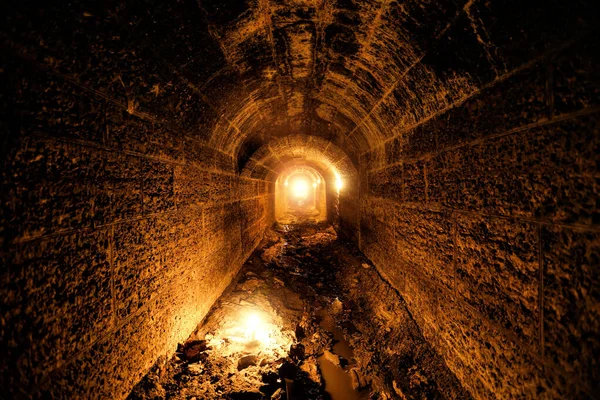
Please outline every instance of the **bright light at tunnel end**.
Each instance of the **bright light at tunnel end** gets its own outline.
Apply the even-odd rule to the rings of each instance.
[[[295,197],[300,198],[306,198],[308,195],[309,191],[309,187],[307,181],[299,178],[294,181],[292,185],[292,192]]]

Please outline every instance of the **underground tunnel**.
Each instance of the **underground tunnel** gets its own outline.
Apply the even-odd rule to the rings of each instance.
[[[1,7],[1,76],[0,339],[0,399],[374,399],[600,399],[600,140],[599,9],[597,0],[222,0],[54,1],[6,0]]]

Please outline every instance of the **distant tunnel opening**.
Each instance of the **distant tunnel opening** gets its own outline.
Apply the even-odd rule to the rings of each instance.
[[[308,222],[329,222],[341,237],[357,243],[359,239],[359,193],[361,184],[356,163],[347,152],[331,142],[315,136],[301,135],[291,135],[283,138],[273,139],[256,150],[247,159],[240,163],[240,189],[242,213],[249,216],[250,220],[248,224],[262,231],[270,223],[294,224]],[[256,225],[251,219],[256,209],[257,196],[268,200],[259,207],[268,217],[260,224]]]
[[[301,167],[296,167],[281,174],[276,181],[275,190],[275,213],[276,221],[285,224],[296,223],[304,221],[319,222],[327,220],[327,193],[326,189],[327,183],[321,174],[313,168],[306,166]]]

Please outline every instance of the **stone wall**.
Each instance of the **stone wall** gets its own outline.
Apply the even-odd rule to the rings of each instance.
[[[598,394],[600,307],[598,180],[599,133],[598,38],[592,35],[529,61],[486,83],[481,89],[451,107],[422,118],[400,134],[361,157],[361,248],[401,293],[424,334],[475,398],[579,398]]]
[[[183,118],[146,112],[157,108],[155,96],[138,100],[133,108],[101,85],[109,70],[90,71],[97,79],[86,83],[51,67],[52,61],[30,58],[25,47],[10,46],[2,55],[3,114],[8,116],[2,123],[2,183],[0,215],[1,299],[0,342],[2,349],[0,383],[10,398],[28,398],[43,395],[58,398],[123,398],[159,356],[173,353],[178,343],[189,336],[261,238],[271,216],[266,203],[268,182],[253,180],[254,190],[248,190],[248,180],[240,181],[233,157],[209,147],[202,137],[181,126]],[[176,92],[163,100],[167,109],[178,100]],[[137,78],[146,80],[148,71],[140,71]]]
[[[244,259],[245,261],[259,243],[262,238],[263,232],[272,225],[275,220],[274,198],[275,194],[274,183],[263,179],[258,179],[243,177],[240,180],[240,204],[242,231],[242,236],[241,236]]]

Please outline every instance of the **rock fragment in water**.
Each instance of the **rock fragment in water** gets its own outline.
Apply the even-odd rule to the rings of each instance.
[[[323,355],[326,360],[339,367],[341,367],[340,361],[338,356],[331,352],[327,350],[325,350],[323,354]]]
[[[331,305],[331,313],[335,315],[341,313],[343,310],[343,306],[342,302],[338,299],[335,299]]]
[[[295,361],[300,361],[304,359],[305,355],[305,347],[303,344],[299,343],[298,344],[292,345],[290,348],[289,354],[291,358]]]
[[[187,365],[187,369],[190,374],[193,375],[199,375],[203,373],[204,372],[204,368],[202,364],[196,363],[191,364]]]
[[[283,392],[281,388],[280,388],[276,390],[271,397],[271,400],[279,400],[283,399]]]
[[[257,356],[255,355],[246,355],[248,356],[244,356],[238,360],[238,364],[237,369],[240,371],[251,366],[253,366],[257,364]]]
[[[303,362],[300,368],[300,369],[308,375],[309,379],[316,383],[320,385],[321,383],[321,376],[318,371],[317,363],[313,356]]]
[[[365,388],[367,385],[367,381],[364,376],[359,369],[356,368],[352,368],[349,372],[351,380],[352,387],[356,390]]]

